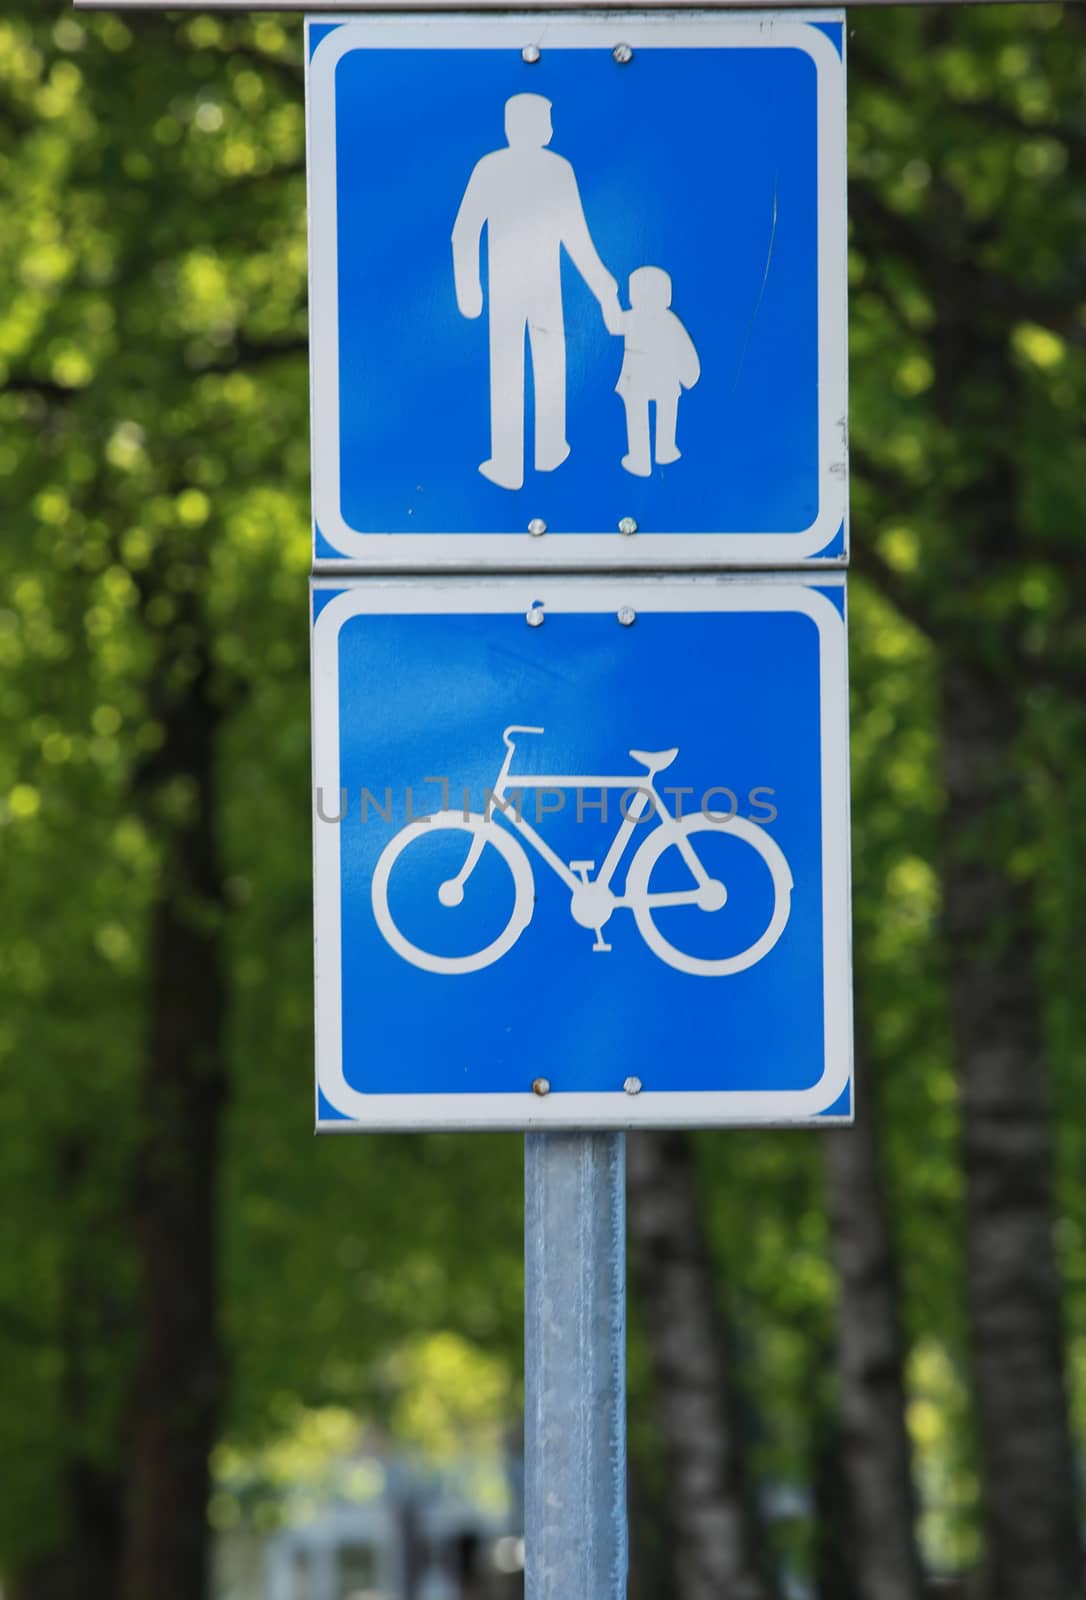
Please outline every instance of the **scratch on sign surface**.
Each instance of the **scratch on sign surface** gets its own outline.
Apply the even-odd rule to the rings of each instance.
[[[778,197],[777,176],[775,172],[774,183],[771,229],[763,276],[755,304],[745,332],[733,387],[733,393],[737,389],[744,363],[754,323],[764,297],[774,251],[778,217]]]

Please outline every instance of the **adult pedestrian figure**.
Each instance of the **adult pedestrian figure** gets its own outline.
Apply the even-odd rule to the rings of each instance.
[[[520,489],[524,475],[525,334],[531,346],[535,404],[535,470],[552,471],[567,458],[570,448],[565,436],[566,354],[561,285],[562,246],[600,304],[608,330],[618,332],[620,312],[616,281],[601,261],[589,233],[573,168],[567,160],[546,148],[552,138],[551,101],[532,93],[512,95],[505,105],[506,148],[482,156],[472,172],[453,227],[452,242],[457,305],[465,317],[478,318],[484,308],[479,258],[482,229],[487,226],[491,418],[491,454],[478,471],[502,488]]]

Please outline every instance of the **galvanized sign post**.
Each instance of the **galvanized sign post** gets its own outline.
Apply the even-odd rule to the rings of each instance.
[[[556,1600],[560,1596],[583,1596],[598,1600],[625,1600],[627,1584],[626,1441],[625,1155],[623,1133],[529,1133],[525,1140],[525,1600]]]

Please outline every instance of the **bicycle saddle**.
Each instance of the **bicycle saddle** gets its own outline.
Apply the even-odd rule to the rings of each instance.
[[[648,752],[632,749],[628,752],[632,759],[653,772],[664,770],[673,763],[679,753],[678,746],[669,750],[658,752]]]

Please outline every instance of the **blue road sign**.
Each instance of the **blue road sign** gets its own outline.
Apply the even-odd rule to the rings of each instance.
[[[849,1118],[851,1070],[846,662],[843,576],[801,579],[593,577],[313,581],[314,750],[319,1124],[323,1129],[787,1123]]]
[[[387,569],[843,564],[846,559],[845,166],[843,18],[818,15],[480,16],[311,20],[308,33],[315,559]]]

